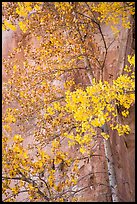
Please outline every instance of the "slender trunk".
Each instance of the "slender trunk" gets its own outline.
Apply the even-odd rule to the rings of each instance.
[[[106,140],[105,138],[104,140],[104,144],[105,154],[107,161],[108,174],[109,180],[109,184],[111,189],[112,201],[115,202],[119,202],[118,193],[118,189],[117,185],[116,176],[115,170],[113,157],[110,141],[110,139]],[[108,129],[108,128],[107,124],[104,124],[102,128],[102,131],[106,133],[107,134],[109,134]]]
[[[107,161],[108,174],[109,180],[109,184],[111,189],[112,201],[113,202],[119,202],[118,193],[117,183],[116,178],[114,164],[113,159],[113,155],[111,150],[110,139],[106,140],[104,138],[104,144],[105,154]]]
[[[91,66],[90,67],[90,63],[88,57],[88,56],[84,56],[84,63],[86,68],[87,66],[87,74],[90,81],[91,86],[92,84],[92,82],[94,77]]]
[[[116,179],[116,175],[114,165],[113,157],[110,141],[110,139],[106,140],[104,138],[104,144],[105,154],[107,161],[108,176],[109,178],[109,184],[111,191],[112,198],[112,202],[119,202],[118,193],[117,183]],[[102,129],[102,131],[108,134],[108,128],[107,124],[105,124],[101,127]],[[92,77],[88,71],[88,76],[91,84],[92,86]],[[88,66],[86,59],[85,61],[85,66]]]
[[[79,36],[81,41],[80,50],[81,48],[81,53],[84,57],[84,64],[87,69],[87,74],[89,78],[90,82],[91,86],[92,85],[92,81],[94,77],[94,75],[91,67],[90,62],[86,53],[82,51],[83,45],[82,45],[84,42],[83,36],[82,36],[80,31],[79,28],[78,22],[76,22],[75,26],[76,24],[76,29],[79,34]],[[75,4],[75,10],[74,8],[73,14],[75,18],[76,19],[77,19],[76,6]]]
[[[112,201],[114,202],[118,202],[117,190],[117,186],[115,170],[114,165],[112,152],[111,150],[110,139],[106,140],[104,138],[105,157],[106,155],[107,161],[108,174],[109,180],[109,185],[111,189],[112,197]],[[84,64],[86,68],[87,66],[87,74],[91,85],[94,83],[92,83],[94,76],[93,71],[89,61],[88,56],[83,53],[82,48],[82,44],[81,47],[81,52],[84,56]],[[108,50],[102,31],[100,26],[98,23],[98,27],[102,37],[106,51],[106,53],[104,61],[102,67],[102,81],[103,79],[103,68],[105,63],[107,52],[107,48]],[[80,32],[79,27],[77,22],[76,24],[76,30],[78,31],[81,41],[82,43],[83,41],[83,39]],[[102,131],[105,131],[103,132],[108,133],[108,129],[107,124],[104,124],[102,127]],[[77,20],[77,15],[74,9],[74,15]]]

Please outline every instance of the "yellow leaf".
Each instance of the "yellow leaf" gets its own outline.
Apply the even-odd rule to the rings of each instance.
[[[80,146],[80,151],[83,155],[86,151],[86,150],[83,146],[81,148]]]
[[[14,134],[13,140],[16,141],[22,142],[24,139],[20,136],[22,135],[17,134],[15,136]]]
[[[109,135],[103,132],[101,132],[101,134],[107,141],[109,137]]]

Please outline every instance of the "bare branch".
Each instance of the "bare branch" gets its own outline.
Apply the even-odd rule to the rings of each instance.
[[[19,174],[22,175],[22,180],[27,182],[28,183],[32,184],[33,186],[37,188],[37,193],[41,195],[43,197],[44,197],[45,200],[50,201],[50,200],[38,187],[36,182],[30,178],[26,178],[26,177],[19,169]]]
[[[16,196],[21,193],[26,192],[28,192],[28,190],[21,190],[23,191],[19,191],[18,194],[13,194],[3,200],[3,202],[4,202],[9,199]]]
[[[43,180],[39,174],[39,179],[44,182],[48,190],[50,197],[51,195],[51,193],[49,187],[47,183],[44,179]]]
[[[22,177],[6,177],[2,176],[2,180],[13,180],[11,179],[16,180],[22,180]]]

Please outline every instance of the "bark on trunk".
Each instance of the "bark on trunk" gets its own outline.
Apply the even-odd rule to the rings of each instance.
[[[109,183],[111,191],[112,198],[112,202],[119,202],[118,193],[118,189],[117,185],[116,176],[114,165],[114,163],[112,151],[110,141],[110,139],[106,140],[105,138],[104,140],[104,144],[105,154],[107,161],[108,175],[109,179]],[[108,128],[107,124],[104,124],[102,128],[103,132],[106,132],[104,133],[109,134],[108,129]]]
[[[91,66],[90,67],[90,63],[89,60],[87,56],[84,56],[84,63],[86,68],[87,66],[87,74],[90,81],[91,86],[92,84],[92,82],[94,77]]]
[[[111,150],[110,139],[106,140],[104,138],[104,144],[105,154],[107,161],[108,175],[109,179],[109,183],[111,191],[112,198],[112,202],[119,202],[118,193],[117,183],[116,178],[114,166],[112,151]]]
[[[109,185],[111,190],[112,202],[119,202],[118,193],[118,189],[117,185],[116,176],[114,165],[113,156],[110,143],[110,139],[106,140],[104,138],[104,144],[105,154],[107,161],[108,176],[109,178]],[[101,128],[103,132],[107,133],[108,135],[108,128],[107,124],[104,124]],[[89,72],[87,73],[91,84],[92,86],[93,73],[92,76]],[[88,67],[89,67],[89,64],[86,58],[85,59],[85,66]],[[92,72],[92,70],[89,71]]]
[[[111,190],[112,196],[112,200],[113,202],[117,202],[119,201],[117,193],[117,185],[115,171],[114,166],[113,157],[111,149],[110,140],[108,139],[109,140],[104,140],[105,155],[107,159],[107,165],[108,171],[109,183]],[[82,45],[81,48],[81,54],[83,54],[84,56],[84,64],[86,68],[87,66],[87,74],[89,78],[90,83],[92,86],[92,83],[94,76],[92,68],[90,64],[90,62],[87,55],[85,55],[86,54],[82,52]],[[76,22],[76,28],[80,36],[81,42],[83,42],[83,41],[79,28],[78,24]],[[105,44],[106,53],[107,55],[107,50],[106,43],[104,39],[101,29],[99,25],[99,29],[101,32],[101,34],[103,38],[104,46]],[[108,133],[108,129],[106,124],[103,125],[102,130],[106,133]],[[77,16],[75,10],[74,11],[74,15],[77,20]],[[105,59],[104,62],[105,64]],[[106,59],[106,56],[105,57]]]

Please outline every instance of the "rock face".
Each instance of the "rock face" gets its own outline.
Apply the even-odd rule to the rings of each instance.
[[[118,185],[118,194],[120,201],[127,202],[135,201],[135,124],[135,119],[134,106],[130,108],[130,113],[129,117],[124,120],[119,114],[119,120],[123,123],[129,124],[131,129],[131,133],[129,135],[121,137],[117,136],[115,131],[110,132],[111,138],[111,145],[113,153],[115,170],[116,172],[116,177]],[[82,191],[79,196],[79,201],[92,202],[92,201],[99,202],[111,202],[111,194],[108,183],[108,177],[107,168],[104,150],[103,140],[100,136],[100,131],[99,131],[96,139],[97,141],[93,149],[95,149],[94,156],[89,160],[86,159],[81,162],[79,167],[80,171],[80,176],[83,176],[89,174],[89,176],[84,178],[80,181],[79,186],[82,187],[89,185],[90,187]],[[108,46],[112,42],[108,51],[104,69],[104,79],[110,82],[114,79],[121,73],[126,62],[127,55],[133,53],[133,46],[132,44],[133,40],[132,36],[132,32],[119,27],[120,32],[118,37],[116,39],[109,27],[105,25],[102,25],[102,30],[106,40]],[[11,31],[4,31],[2,37],[2,57],[8,57],[8,53],[15,47],[17,46],[17,39],[19,35]],[[94,35],[95,40],[98,44],[103,55],[103,43],[99,34]],[[5,83],[8,77],[5,72],[4,67],[3,68],[2,76],[4,81]],[[84,80],[77,77],[81,77],[78,72],[74,77],[78,80]],[[23,61],[23,52],[18,58]],[[85,85],[89,79],[86,78],[85,77]],[[76,149],[73,152],[74,156],[76,153]],[[34,139],[31,137],[30,141]]]
[[[125,123],[129,125],[131,129],[131,131],[129,135],[126,135],[122,137],[117,136],[113,131],[111,138],[113,154],[114,156],[114,160],[116,172],[116,176],[118,185],[119,195],[120,201],[126,202],[128,201],[132,202],[135,201],[135,126],[134,128],[135,120],[135,111],[134,106],[130,108],[130,113],[127,119],[122,121],[123,125]]]
[[[127,119],[123,119],[121,115],[119,115],[119,121],[123,124],[127,124],[130,126],[131,130],[130,134],[126,136],[121,137],[117,136],[115,130],[114,132],[110,132],[110,136],[111,144],[114,160],[116,175],[117,182],[118,186],[118,192],[119,200],[124,202],[131,201],[135,201],[135,111],[134,106],[130,108],[130,114]],[[125,30],[125,29],[119,27],[120,32],[118,37],[110,47],[108,51],[107,57],[106,60],[104,74],[105,74],[104,79],[111,82],[113,78],[114,80],[119,74],[123,73],[123,69],[125,65],[126,63],[127,65],[127,55],[132,54],[134,51],[134,46],[133,29],[129,30]],[[102,29],[104,34],[106,38],[105,38],[108,46],[109,45],[108,43],[113,42],[113,36],[111,31],[107,26],[103,26]],[[99,40],[97,35],[95,40]]]

